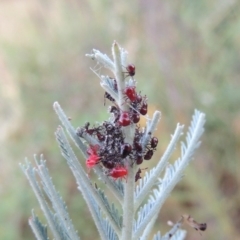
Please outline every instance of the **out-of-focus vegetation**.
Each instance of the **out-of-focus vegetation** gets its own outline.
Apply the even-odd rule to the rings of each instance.
[[[177,221],[183,213],[191,214],[198,222],[207,222],[209,228],[201,235],[185,226],[188,230],[188,239],[217,240],[240,239],[240,178],[239,169],[240,145],[240,2],[236,0],[226,1],[193,1],[189,0],[175,1],[161,1],[157,0],[139,1],[52,0],[46,1],[10,0],[12,1],[0,1],[0,143],[1,147],[0,164],[0,239],[34,239],[28,224],[28,217],[32,208],[41,216],[41,212],[35,197],[18,165],[26,156],[31,160],[34,153],[45,155],[56,186],[66,201],[72,218],[83,239],[98,239],[98,235],[93,223],[66,163],[60,154],[54,136],[54,132],[59,122],[52,109],[53,102],[58,101],[72,119],[73,125],[77,127],[89,120],[94,123],[97,118],[100,122],[107,117],[107,106],[103,106],[103,91],[99,86],[97,77],[90,71],[89,66],[97,68],[92,61],[83,55],[95,48],[110,54],[110,48],[113,40],[117,40],[129,53],[129,62],[136,64],[136,77],[139,89],[148,94],[151,112],[159,108],[162,112],[162,119],[156,134],[159,138],[159,148],[154,160],[148,163],[154,165],[164,151],[177,122],[188,124],[195,107],[207,114],[206,131],[194,161],[189,167],[182,182],[178,186],[162,209],[156,228],[167,231],[167,220]],[[79,159],[84,160],[79,153]]]

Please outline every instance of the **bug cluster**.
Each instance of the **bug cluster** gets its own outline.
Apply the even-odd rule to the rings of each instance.
[[[109,176],[116,179],[119,178],[126,178],[128,171],[125,165],[127,161],[131,161],[130,166],[139,165],[143,164],[143,160],[150,160],[152,157],[158,143],[158,139],[155,137],[150,138],[150,139],[146,146],[142,146],[142,138],[144,134],[144,129],[142,130],[136,125],[140,120],[140,115],[146,115],[148,110],[147,97],[142,95],[136,91],[136,87],[128,84],[123,91],[125,100],[129,107],[129,111],[122,111],[120,107],[117,104],[115,100],[109,93],[105,92],[104,97],[104,105],[107,98],[113,105],[109,107],[109,111],[113,117],[109,121],[105,121],[100,125],[90,128],[90,123],[86,123],[84,126],[77,129],[78,136],[87,139],[86,136],[90,136],[93,141],[88,141],[89,145],[87,151],[88,157],[86,161],[86,166],[90,169],[98,164],[102,166],[104,172]],[[130,125],[135,124],[135,134],[132,145],[126,142],[123,133],[122,128]],[[126,67],[125,78],[129,76],[132,77],[135,75],[135,67],[132,63]],[[118,88],[116,80],[114,78],[110,78],[113,89],[117,94]],[[142,169],[139,168],[135,176],[135,181],[141,178],[140,174]]]
[[[96,165],[100,163],[105,170],[106,174],[114,178],[125,178],[127,174],[127,170],[124,165],[124,160],[130,153],[132,149],[130,144],[124,142],[124,138],[121,129],[120,125],[113,122],[108,121],[104,121],[100,126],[90,128],[90,124],[86,122],[85,126],[77,129],[77,134],[81,137],[85,138],[83,137],[87,134],[94,138],[96,140],[97,144],[92,145],[90,144],[87,150],[87,153],[89,156],[86,162],[87,167],[90,169]]]
[[[129,111],[120,111],[119,107],[115,106],[117,105],[111,106],[110,111],[112,113],[114,113],[115,118],[115,122],[118,122],[122,126],[129,126],[129,125],[134,123],[135,124],[139,122],[140,120],[140,115],[146,115],[148,110],[147,96],[142,96],[141,93],[137,93],[136,91],[136,87],[134,86],[127,86],[124,91],[125,99],[127,103],[128,101],[129,107]],[[106,91],[104,97],[111,101],[111,102],[115,103],[115,102],[114,98],[108,93]],[[115,82],[117,80],[113,79],[114,83]]]

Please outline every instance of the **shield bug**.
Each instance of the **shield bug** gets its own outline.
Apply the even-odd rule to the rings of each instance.
[[[132,150],[132,146],[128,143],[124,143],[123,145],[122,143],[121,150],[121,156],[122,158],[126,158],[131,152]]]
[[[121,126],[126,126],[130,125],[131,121],[129,115],[129,113],[125,111],[123,111],[120,115],[118,122],[120,125]]]
[[[134,111],[131,115],[132,122],[136,124],[137,123],[140,121],[140,114],[139,113]]]
[[[141,153],[137,153],[136,156],[135,161],[137,165],[138,165],[142,164],[143,160],[142,154]]]
[[[144,100],[141,107],[140,108],[139,112],[143,115],[146,115],[148,110],[148,105],[146,101],[147,100]]]
[[[151,139],[150,146],[151,144],[151,148],[155,149],[157,147],[158,143],[158,138],[154,137],[152,137]]]
[[[89,169],[90,169],[100,162],[100,157],[98,155],[92,154],[92,156],[91,154],[87,160],[86,159],[86,164]]]
[[[127,173],[128,175],[128,169],[127,171],[126,167],[122,166],[117,166],[114,168],[109,172],[109,176],[110,176],[116,179],[118,178],[122,178],[126,179]]]
[[[135,75],[135,65],[134,64],[130,64],[128,65],[127,65],[126,69],[129,76],[131,76],[131,77]]]
[[[137,98],[137,94],[135,89],[137,88],[134,86],[129,86],[125,88],[124,92],[127,98],[132,102],[136,100]]]
[[[145,161],[146,160],[150,160],[152,158],[153,154],[153,150],[149,149],[151,150],[148,150],[144,156]]]

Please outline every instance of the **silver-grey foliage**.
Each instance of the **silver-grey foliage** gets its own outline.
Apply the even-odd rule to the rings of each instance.
[[[171,137],[169,144],[156,166],[148,171],[143,179],[140,179],[138,185],[135,184],[135,175],[138,168],[133,164],[125,162],[128,170],[127,180],[114,180],[106,174],[98,163],[93,168],[94,172],[98,175],[99,181],[105,182],[105,184],[113,194],[120,205],[121,209],[118,209],[115,204],[110,202],[102,189],[92,182],[85,170],[84,161],[79,161],[70,144],[65,134],[65,130],[86,159],[88,157],[87,150],[87,146],[76,133],[76,129],[73,127],[59,104],[55,101],[54,108],[61,122],[63,127],[59,126],[55,134],[62,154],[65,159],[75,178],[79,189],[89,209],[99,233],[101,239],[106,240],[128,240],[149,239],[155,222],[162,206],[173,189],[183,176],[183,172],[193,157],[194,152],[200,146],[200,138],[204,130],[205,115],[195,109],[191,124],[186,135],[186,141],[181,143],[181,155],[173,164],[169,164],[169,160],[176,147],[179,139],[183,133],[183,125],[178,124],[174,133]],[[76,240],[80,238],[72,223],[65,204],[61,197],[55,188],[42,155],[39,161],[35,155],[36,167],[33,167],[27,160],[25,164],[21,164],[22,169],[27,177],[45,216],[49,227],[55,239],[67,239]],[[87,56],[95,60],[102,66],[107,68],[114,74],[117,84],[118,90],[114,89],[113,81],[107,76],[101,76],[95,72],[98,76],[100,80],[100,85],[110,94],[122,111],[128,111],[132,107],[126,100],[123,93],[125,85],[136,86],[136,80],[131,78],[127,81],[124,73],[124,69],[127,65],[127,52],[114,42],[112,49],[113,61],[106,55],[95,49]],[[161,115],[157,110],[152,117],[147,116],[147,123],[141,141],[142,148],[146,149],[150,139],[157,126]],[[169,231],[162,236],[159,232],[154,235],[153,240],[180,240],[184,239],[186,235],[186,231],[180,229],[182,222],[177,222]],[[46,226],[41,223],[36,215],[32,211],[32,216],[28,221],[35,235],[38,240],[44,240],[48,239]],[[129,143],[133,143],[135,123],[122,128],[125,140]],[[97,139],[84,132],[84,139],[89,144],[100,144]],[[83,230],[79,229],[80,235]]]

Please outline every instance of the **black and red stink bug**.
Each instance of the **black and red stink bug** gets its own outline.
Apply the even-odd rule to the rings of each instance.
[[[142,164],[143,160],[143,158],[142,153],[137,153],[135,157],[135,161],[137,165],[138,165]]]
[[[93,154],[92,155],[91,154],[87,160],[86,159],[86,164],[88,168],[89,169],[93,168],[95,165],[99,163],[101,158],[97,155]]]
[[[151,144],[151,148],[155,149],[157,147],[158,143],[158,138],[154,137],[152,137],[151,139],[150,146]]]
[[[135,141],[134,142],[134,149],[138,152],[142,152],[142,146],[139,142]]]
[[[139,111],[142,115],[146,115],[148,110],[148,105],[146,99],[145,99],[142,104],[142,106],[141,106]]]
[[[129,112],[124,111],[122,112],[121,112],[118,122],[120,125],[121,126],[126,126],[130,125],[131,121],[130,117],[129,116]]]
[[[119,166],[114,167],[109,173],[109,177],[110,176],[116,179],[118,178],[122,178],[126,179],[126,177],[128,173],[128,171],[126,167],[118,165]]]
[[[131,77],[135,75],[135,65],[131,64],[129,64],[126,68],[128,75],[131,76]]]
[[[120,153],[122,158],[126,158],[131,152],[132,150],[132,146],[128,143],[124,143],[123,145],[122,143],[121,149],[121,153]]]
[[[152,151],[151,149],[147,151],[144,156],[144,160],[150,160],[152,158],[153,154],[153,149]]]
[[[115,165],[115,162],[111,160],[107,159],[102,159],[102,161],[101,162],[104,167],[108,169],[113,169]]]
[[[138,112],[134,111],[133,112],[131,115],[131,118],[132,122],[136,124],[137,123],[140,121],[140,114]]]
[[[134,86],[129,86],[125,88],[124,92],[128,99],[132,102],[136,100],[137,98],[137,94],[135,89],[137,88]]]
[[[142,97],[140,93],[138,95],[137,93],[136,101],[139,105],[142,101]]]

